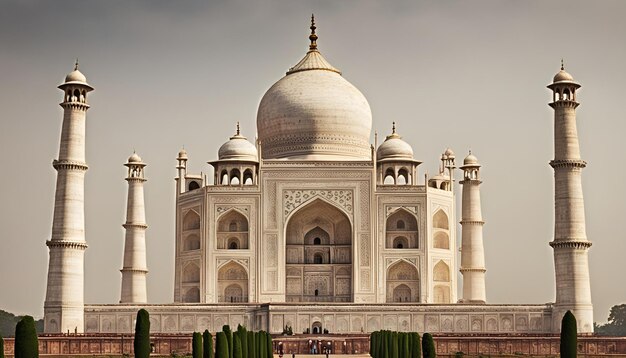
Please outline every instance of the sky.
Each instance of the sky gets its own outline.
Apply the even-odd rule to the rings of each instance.
[[[263,0],[203,1],[136,0],[85,1],[5,0],[0,3],[0,142],[2,174],[0,178],[0,308],[18,314],[43,315],[48,258],[45,242],[50,238],[56,173],[50,163],[57,157],[62,117],[62,92],[56,89],[79,57],[80,68],[96,91],[91,93],[87,124],[86,224],[85,295],[86,303],[114,303],[119,301],[127,187],[124,162],[135,149],[146,163],[146,193],[149,302],[168,303],[173,301],[175,158],[182,145],[189,152],[189,171],[210,173],[207,161],[216,160],[218,147],[233,134],[238,120],[246,137],[254,139],[257,107],[264,92],[307,52],[310,14],[316,15],[319,48],[329,62],[366,96],[373,112],[373,132],[389,135],[392,120],[421,161],[420,174],[436,172],[439,155],[450,146],[461,160],[470,148],[481,162],[484,238],[487,272],[487,299],[489,303],[545,303],[554,301],[554,267],[550,242],[553,236],[553,172],[548,163],[553,157],[551,93],[546,87],[564,59],[566,69],[581,85],[577,115],[582,158],[589,163],[583,174],[588,239],[594,243],[589,252],[595,321],[605,323],[611,306],[626,302],[622,276],[626,273],[626,241],[620,228],[626,208],[626,167],[619,159],[626,130],[624,96],[626,49],[624,45],[626,1],[486,1]]]

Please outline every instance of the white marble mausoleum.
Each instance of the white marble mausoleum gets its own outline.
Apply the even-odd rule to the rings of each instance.
[[[58,173],[52,237],[48,242],[50,258],[44,320],[46,332],[133,332],[136,311],[144,306],[150,313],[152,331],[174,333],[221,329],[222,324],[243,325],[280,334],[284,326],[292,326],[294,331],[353,333],[385,329],[405,331],[467,333],[535,333],[558,332],[564,311],[572,310],[577,316],[581,333],[593,331],[587,253],[591,243],[586,239],[580,174],[586,163],[580,159],[575,116],[577,83],[562,67],[549,86],[553,93],[555,136],[555,236],[550,245],[554,248],[557,297],[555,303],[536,305],[487,304],[480,196],[480,163],[471,152],[460,161],[449,148],[438,159],[439,173],[430,177],[419,171],[420,162],[393,123],[385,139],[371,141],[372,115],[366,97],[323,57],[317,46],[316,26],[312,21],[309,52],[266,92],[258,107],[256,131],[233,124],[234,134],[217,150],[217,158],[196,157],[181,149],[176,159],[176,214],[174,303],[161,305],[147,303],[146,224],[143,193],[145,164],[136,152],[127,161],[129,189],[120,303],[103,305],[86,304],[83,299],[85,235],[84,230],[84,173],[88,169],[84,155],[87,97],[92,88],[77,67],[59,87],[63,92],[64,121],[58,158],[53,164]],[[213,178],[186,171],[189,160],[207,162],[213,169]],[[462,195],[461,208],[455,206],[455,193]],[[459,169],[463,179],[454,182]],[[462,283],[456,280],[460,269]]]

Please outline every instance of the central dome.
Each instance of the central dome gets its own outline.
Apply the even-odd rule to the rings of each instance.
[[[265,93],[258,108],[257,121],[258,136],[261,143],[263,159],[330,160],[371,160],[371,153],[369,141],[372,123],[371,111],[367,100],[359,90],[341,76],[340,72],[329,64],[317,49],[315,27],[312,23],[311,46],[304,58],[287,72],[286,76],[279,80]]]

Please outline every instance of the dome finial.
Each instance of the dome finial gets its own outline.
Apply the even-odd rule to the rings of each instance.
[[[396,124],[394,120],[392,123],[392,134],[396,134]]]
[[[240,125],[239,121],[237,121],[236,128],[236,135],[239,136],[240,134]]]
[[[75,67],[74,69],[75,71],[79,69],[79,61],[77,57],[75,63]]]
[[[564,70],[564,61],[562,57],[561,60],[561,70]]]
[[[311,27],[310,25],[311,33],[309,39],[311,42],[309,49],[312,50],[317,50],[317,46],[316,42],[318,38],[318,37],[315,32],[316,29],[315,22],[314,14],[312,14],[311,19]]]

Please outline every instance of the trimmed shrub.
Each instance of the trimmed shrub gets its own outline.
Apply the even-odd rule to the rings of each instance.
[[[255,347],[256,349],[255,342],[255,336],[253,331],[249,331],[247,332],[248,350],[248,358],[256,358],[256,352]]]
[[[273,356],[273,344],[271,335],[268,333],[266,333],[266,344],[267,358],[272,358]]]
[[[192,357],[195,358],[203,358],[203,346],[202,337],[200,333],[198,332],[194,332],[192,336]]]
[[[227,338],[228,343],[229,355],[230,358],[233,358],[233,338],[232,331],[229,325],[224,325],[222,328],[222,330],[225,334]]]
[[[205,330],[203,334],[203,358],[214,358],[213,349],[213,338],[211,334],[208,330]]]
[[[421,342],[419,334],[416,332],[412,332],[410,333],[411,339],[411,353],[410,357],[413,358],[421,358],[422,352]]]
[[[237,330],[237,332],[239,336],[241,344],[242,352],[242,358],[248,358],[248,339],[247,330],[244,326],[240,325],[238,325]]]
[[[399,336],[397,332],[392,332],[392,339],[391,352],[390,357],[393,358],[399,358]]]
[[[215,358],[228,358],[230,357],[228,344],[228,340],[225,332],[218,332],[216,335],[216,347]]]
[[[243,358],[242,349],[242,344],[239,333],[236,331],[233,335],[233,358]]]
[[[137,314],[134,340],[133,344],[135,357],[140,358],[149,358],[151,349],[150,344],[150,326],[149,313],[144,309],[140,309]]]
[[[14,352],[14,358],[39,358],[38,345],[38,340],[34,320],[31,316],[25,316],[17,323],[15,331]]]
[[[426,332],[423,336],[422,343],[423,357],[426,358],[435,358],[436,356],[436,350],[435,346],[434,341],[431,334]]]
[[[577,324],[576,319],[572,312],[568,310],[565,314],[562,320],[561,328],[560,341],[560,354],[561,358],[577,358]]]

